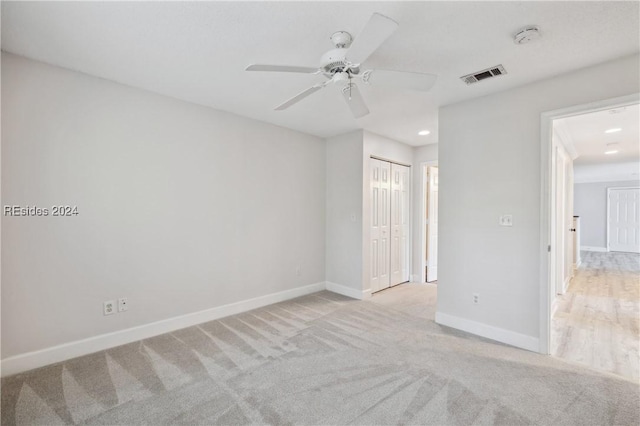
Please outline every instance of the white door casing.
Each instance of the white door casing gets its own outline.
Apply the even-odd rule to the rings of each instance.
[[[409,222],[409,167],[391,163],[391,209],[390,213],[391,225],[391,242],[390,246],[391,262],[391,271],[390,285],[395,285],[409,280],[408,248],[410,227]]]
[[[402,282],[406,282],[410,281],[410,271],[411,265],[410,260],[411,252],[410,248],[411,244],[411,218],[410,214],[411,210],[411,168],[407,166],[403,166],[402,175],[402,199],[401,203],[402,209],[402,233],[403,237],[402,244],[403,251],[402,256]]]
[[[427,282],[432,282],[437,280],[437,262],[438,216],[438,167],[427,167],[428,182],[427,197],[427,210],[428,214],[427,235]]]
[[[371,206],[371,240],[370,244],[371,276],[371,290],[374,292],[389,287],[390,283],[389,278],[389,238],[390,234],[389,225],[389,218],[390,208],[389,204],[390,194],[390,163],[371,158],[370,160]]]
[[[557,268],[556,273],[556,294],[562,294],[562,286],[564,275],[564,251],[563,251],[565,239],[564,224],[565,210],[564,200],[565,196],[564,173],[565,169],[564,164],[564,158],[562,150],[556,146],[556,165],[557,169],[556,194],[557,212],[556,221],[557,231],[555,248],[556,264]]]
[[[608,201],[607,206],[607,243],[609,251],[627,252],[640,253],[640,188],[609,188],[607,196]]]
[[[571,160],[565,150],[560,146],[554,143],[555,168],[556,166],[555,181],[555,245],[552,245],[552,254],[555,258],[555,290],[556,294],[564,294],[567,285],[572,273],[571,244],[573,237],[571,232],[573,211],[571,211],[572,205],[570,201],[572,184],[571,179],[572,167]]]

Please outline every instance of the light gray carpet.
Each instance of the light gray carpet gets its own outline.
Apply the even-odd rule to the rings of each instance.
[[[2,380],[2,424],[279,424],[421,424],[454,425],[488,424],[603,425],[636,425],[640,422],[638,385],[628,380],[589,370],[560,360],[502,345],[436,325],[433,321],[435,286],[411,284],[384,291],[369,301],[356,301],[327,292],[322,292],[14,376]]]

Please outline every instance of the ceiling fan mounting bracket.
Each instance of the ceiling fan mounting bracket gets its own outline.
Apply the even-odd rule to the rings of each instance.
[[[339,31],[332,34],[330,38],[332,42],[336,48],[348,48],[351,44],[353,40],[352,36],[348,32],[344,31]]]

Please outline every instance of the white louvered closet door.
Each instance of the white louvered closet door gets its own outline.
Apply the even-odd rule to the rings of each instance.
[[[409,167],[396,164],[391,164],[391,207],[390,216],[391,222],[390,255],[391,259],[390,270],[391,274],[390,281],[391,286],[405,282],[409,280],[408,250],[410,226],[409,223]]]
[[[390,186],[390,163],[374,159],[371,159],[370,167],[371,173],[371,242],[370,246],[371,268],[371,286],[372,292],[378,291],[389,287],[390,283],[389,276],[389,252],[390,246],[389,242]]]
[[[409,213],[410,169],[411,168],[372,158],[370,162],[371,202],[371,290],[375,292],[403,282],[409,281],[409,250],[410,236]]]

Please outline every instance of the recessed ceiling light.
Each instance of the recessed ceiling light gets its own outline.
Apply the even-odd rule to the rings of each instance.
[[[430,131],[428,130],[422,130],[418,132],[418,135],[423,136],[429,135],[430,133]]]
[[[618,150],[608,150],[610,151],[605,151],[604,154],[608,155],[615,154],[619,152]]]
[[[622,130],[621,128],[612,128],[607,130],[606,129],[605,133],[613,133],[618,132]]]

